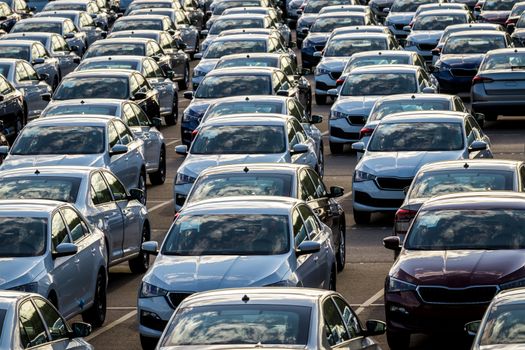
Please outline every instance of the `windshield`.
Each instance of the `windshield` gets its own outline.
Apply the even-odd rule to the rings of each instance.
[[[43,116],[63,115],[74,114],[102,115],[117,116],[117,107],[113,106],[96,104],[91,105],[79,104],[77,105],[56,105],[50,108],[43,113]]]
[[[416,250],[463,250],[467,249],[474,250],[525,249],[525,234],[522,223],[525,218],[525,211],[514,209],[485,209],[473,210],[455,209],[450,210],[420,211],[417,216],[405,240],[405,248]]]
[[[104,127],[92,126],[60,126],[43,125],[39,126],[26,126],[18,137],[14,144],[10,154],[15,155],[33,155],[56,154],[62,155],[67,154],[99,154],[104,152],[105,146]]]
[[[427,101],[419,99],[415,99],[413,100],[409,100],[403,101],[397,100],[381,102],[373,107],[373,109],[370,114],[368,121],[379,120],[386,116],[390,114],[404,112],[421,111],[444,110],[451,110],[451,104],[448,100],[432,101]]]
[[[413,93],[417,92],[418,88],[414,73],[388,73],[382,72],[380,73],[368,73],[350,74],[346,79],[341,92],[341,96],[357,96],[380,95],[384,95],[408,93]]]
[[[37,16],[34,17],[45,17],[54,18],[56,17],[67,18],[73,21],[75,21],[77,14],[75,13],[64,13],[56,14],[52,12],[42,12]]]
[[[272,344],[301,345],[306,346],[310,327],[310,320],[311,308],[307,306],[258,304],[248,305],[235,305],[205,306],[179,309],[176,314],[167,331],[168,336],[164,337],[161,347],[192,345],[213,345],[226,344],[231,347],[235,344]]]
[[[17,257],[31,257],[43,255],[46,249],[47,223],[47,218],[29,217],[0,217],[0,243],[0,258]]]
[[[62,34],[62,27],[61,23],[41,22],[19,22],[12,28],[11,33],[30,32],[49,32],[53,33]]]
[[[490,191],[507,190],[512,191],[514,188],[514,175],[512,171],[492,170],[481,170],[474,169],[470,170],[458,170],[436,171],[431,171],[420,174],[414,181],[413,187],[409,194],[410,198],[427,198],[450,193],[481,191]]]
[[[450,151],[463,149],[463,135],[461,123],[446,122],[417,122],[405,123],[399,122],[397,123],[391,123],[379,124],[371,138],[368,149],[369,151],[388,152],[411,151]]]
[[[285,153],[286,145],[284,130],[283,126],[253,125],[238,125],[215,126],[216,125],[201,128],[191,146],[191,154],[266,154]]]
[[[324,57],[339,57],[350,56],[358,52],[370,51],[387,49],[387,40],[383,38],[370,38],[364,39],[353,38],[349,39],[334,39],[330,40],[325,50]]]
[[[224,41],[224,40],[213,42],[211,44],[207,49],[204,55],[205,58],[220,58],[226,55],[241,53],[250,53],[265,52],[267,51],[266,40],[255,40],[240,40],[230,41],[232,40]]]
[[[412,28],[414,30],[445,30],[447,26],[457,24],[467,23],[467,16],[462,14],[456,14],[454,15],[432,15],[418,16]]]
[[[304,9],[304,13],[319,13],[321,9],[327,6],[340,5],[351,5],[350,1],[346,0],[312,0],[307,2],[305,7]]]
[[[6,78],[8,77],[10,69],[10,65],[6,64],[0,64],[0,75],[2,75]],[[0,48],[0,52],[2,49],[3,48]]]
[[[145,45],[141,43],[117,43],[111,44],[103,43],[105,44],[95,45],[91,46],[86,53],[83,58],[87,58],[103,56],[120,55],[128,55],[145,56]]]
[[[237,19],[219,19],[213,23],[210,29],[209,34],[213,35],[217,35],[225,30],[237,29],[248,28],[264,28],[264,20],[261,18],[239,18]]]
[[[516,4],[514,5],[510,14],[509,17],[513,17],[520,16],[525,10],[525,4],[521,3],[523,4]]]
[[[123,99],[127,99],[129,96],[128,78],[123,78],[95,76],[96,77],[81,77],[67,78],[63,80],[53,95],[53,99],[58,100],[63,100],[87,98],[102,98]]]
[[[80,64],[77,68],[78,71],[93,69],[125,69],[138,70],[138,62],[124,61],[113,61],[105,60],[103,61],[95,61],[87,62],[85,61]]]
[[[82,11],[86,11],[87,7],[85,4],[79,4],[71,3],[64,1],[52,1],[54,2],[50,2],[45,5],[44,11],[50,11],[67,10]]]
[[[163,30],[162,20],[146,20],[142,18],[139,20],[120,20],[115,22],[112,28],[112,32],[115,32],[129,30]]]
[[[493,54],[487,55],[485,59],[480,68],[480,70],[488,70],[511,69],[521,70],[525,69],[525,53],[516,52],[506,52],[503,54]]]
[[[244,57],[239,58],[227,58],[220,61],[218,63],[215,67],[215,69],[221,68],[234,67],[254,66],[255,67],[278,67],[278,58],[272,57],[249,57],[251,58]]]
[[[482,11],[511,11],[514,5],[517,1],[515,0],[486,0],[484,4],[483,3]]]
[[[402,56],[398,55],[394,56],[387,56],[382,54],[374,57],[373,56],[367,57],[355,57],[351,58],[348,64],[345,69],[345,73],[350,71],[355,68],[364,66],[375,65],[380,65],[403,64],[410,64],[410,56]]]
[[[421,4],[437,3],[440,1],[438,0],[395,0],[391,8],[391,12],[415,12]]]
[[[324,17],[315,21],[311,27],[310,32],[330,32],[337,28],[348,26],[361,25],[365,25],[364,16],[346,16],[344,17],[334,17],[332,18]]]
[[[272,94],[270,77],[261,75],[243,75],[239,76],[235,75],[226,75],[224,76],[209,76],[205,77],[196,90],[195,95],[198,98],[217,98],[244,95],[265,95]]]
[[[230,174],[210,175],[202,177],[196,182],[190,195],[187,200],[187,203],[208,199],[230,196],[265,195],[291,197],[292,175],[282,174],[248,173],[243,175]]]
[[[480,329],[482,333],[480,341],[481,346],[499,345],[504,344],[519,344],[521,345],[525,343],[525,331],[524,327],[525,311],[525,305],[521,302],[515,302],[513,300],[507,304],[497,304],[492,307],[489,312],[484,329]]]
[[[28,61],[30,61],[30,56],[29,47],[23,46],[16,46],[0,45],[0,58],[11,58],[22,59]]]
[[[169,255],[199,256],[208,255],[274,255],[287,253],[290,249],[290,237],[288,223],[288,216],[282,215],[264,215],[254,214],[246,215],[236,214],[208,215],[182,215],[173,224],[162,248],[162,254]]]
[[[506,47],[505,38],[502,34],[502,36],[491,36],[475,37],[471,36],[459,37],[449,37],[443,48],[443,54],[484,54],[491,50],[498,49]]]
[[[224,2],[221,2],[217,4],[214,8],[213,15],[221,15],[226,9],[238,7],[256,7],[260,6],[260,2],[258,1],[228,1]]]
[[[25,177],[21,176],[4,178],[0,178],[0,199],[42,199],[55,200],[64,202],[75,203],[77,198],[79,186],[81,181],[81,178],[49,176],[35,176]]]
[[[283,102],[245,101],[240,102],[230,102],[220,103],[210,106],[206,112],[203,120],[213,117],[218,116],[234,114],[255,113],[282,113],[283,106]]]

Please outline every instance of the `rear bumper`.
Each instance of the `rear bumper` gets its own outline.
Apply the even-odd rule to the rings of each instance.
[[[522,100],[506,101],[478,101],[472,100],[472,108],[475,112],[479,113],[494,114],[503,115],[518,116],[523,115],[523,111],[525,107],[525,96]],[[475,99],[474,95],[472,98]]]

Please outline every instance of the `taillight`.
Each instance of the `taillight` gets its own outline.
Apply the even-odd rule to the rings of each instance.
[[[431,52],[433,55],[439,55],[441,52],[441,48],[437,48],[439,47],[432,49]]]
[[[481,5],[478,1],[474,7],[475,10],[481,10],[482,4]]]
[[[371,136],[372,132],[373,134],[374,129],[372,128],[363,127],[360,131],[359,134],[359,138],[362,139],[364,137]]]
[[[196,136],[198,133],[198,129],[196,129],[192,131],[191,134],[191,139],[193,140]]]
[[[514,18],[510,19],[509,17],[505,23],[506,26],[510,24],[514,24],[518,22],[516,21],[520,18]]]
[[[340,78],[336,80],[336,86],[340,86],[343,85],[344,81],[345,83],[345,78],[347,77],[340,77]]]
[[[488,83],[493,82],[493,79],[491,78],[481,76],[477,75],[472,79],[472,85],[473,85],[481,83]]]
[[[395,215],[394,225],[395,233],[398,234],[405,234],[408,230],[409,227],[412,220],[415,216],[417,212],[418,211],[403,209],[398,209]]]

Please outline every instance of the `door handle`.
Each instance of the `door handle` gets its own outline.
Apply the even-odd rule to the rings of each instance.
[[[319,259],[318,255],[317,257],[316,255],[313,259],[316,264]]]
[[[96,250],[96,249],[94,246],[92,249],[91,247],[91,252],[93,256],[95,256]]]

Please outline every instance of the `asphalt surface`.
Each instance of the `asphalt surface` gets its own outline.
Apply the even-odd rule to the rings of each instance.
[[[371,225],[357,226],[352,218],[351,184],[352,176],[356,162],[356,155],[348,149],[344,155],[330,155],[327,136],[324,136],[325,152],[325,175],[324,180],[327,186],[339,185],[345,187],[345,196],[338,198],[346,210],[347,234],[347,261],[345,269],[337,276],[337,289],[349,301],[363,323],[368,319],[384,319],[383,289],[384,279],[393,261],[393,253],[382,247],[382,239],[391,234],[393,215],[373,214]],[[98,350],[110,349],[117,350],[128,350],[141,349],[139,338],[136,308],[137,295],[142,276],[132,274],[126,263],[110,269],[108,292],[108,309],[106,322],[103,327],[97,329],[86,339]],[[148,186],[148,204],[150,220],[152,225],[152,239],[161,243],[174,217],[174,211],[172,189],[176,171],[184,157],[175,154],[174,147],[180,143],[180,125],[175,125],[161,129],[166,139],[168,167],[166,183],[161,186]],[[501,118],[497,122],[486,122],[485,130],[491,139],[493,152],[496,158],[522,160],[525,153],[525,140],[523,136],[525,129],[525,118]],[[438,335],[432,337],[420,335],[412,336],[411,349],[469,349],[470,345],[463,339],[461,334],[440,334],[437,329]],[[325,118],[318,128],[327,135],[327,122],[330,106],[318,106],[313,103],[313,114],[321,114]],[[190,103],[179,93],[179,121],[184,108]],[[375,338],[383,349],[389,349],[384,335]],[[314,76],[308,76],[311,81]],[[193,60],[192,67],[196,64]]]

